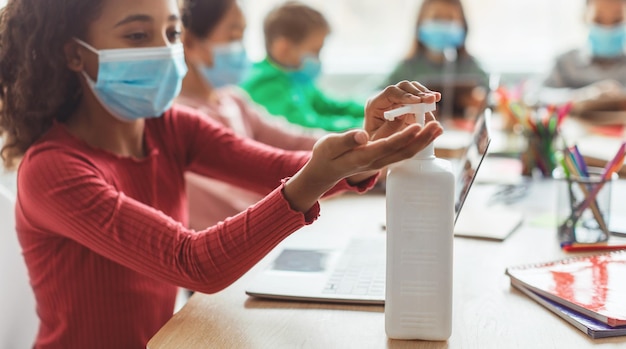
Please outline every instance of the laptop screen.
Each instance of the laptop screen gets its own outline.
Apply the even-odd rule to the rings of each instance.
[[[471,140],[459,162],[456,179],[455,196],[456,200],[455,207],[455,223],[477,174],[479,168],[483,160],[487,153],[488,148],[491,141],[490,122],[491,113],[489,109],[485,109],[483,113],[477,117],[474,128]]]

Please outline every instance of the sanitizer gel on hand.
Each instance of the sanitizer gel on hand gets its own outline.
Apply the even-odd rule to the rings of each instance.
[[[385,315],[385,327],[388,338],[396,339],[445,340],[451,335],[452,319],[452,266],[455,180],[450,162],[434,157],[434,147],[432,143],[412,158],[390,167],[386,182],[387,228],[387,249]],[[405,114],[415,114],[417,121],[423,125],[426,113],[435,110],[435,103],[407,105],[385,113],[385,118],[391,120]]]

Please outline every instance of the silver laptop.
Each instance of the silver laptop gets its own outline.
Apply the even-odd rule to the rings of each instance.
[[[317,222],[303,228],[286,239],[268,256],[272,261],[268,267],[257,274],[246,288],[246,293],[251,296],[276,299],[323,302],[369,304],[384,304],[386,258],[385,241],[385,195],[362,195],[344,194],[341,198],[325,200],[322,204],[322,212]],[[472,140],[468,146],[458,168],[456,188],[456,219],[459,215],[477,172],[487,152],[491,139],[490,128],[490,111],[486,110],[476,120]]]

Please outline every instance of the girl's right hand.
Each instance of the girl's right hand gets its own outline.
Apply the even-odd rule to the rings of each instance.
[[[436,120],[428,123],[423,127],[417,124],[411,124],[402,129],[383,137],[371,141],[367,132],[363,130],[355,130],[340,134],[330,134],[316,142],[310,161],[286,183],[283,192],[292,209],[302,212],[307,212],[323,194],[345,178],[353,179],[360,178],[359,173],[368,177],[385,167],[396,162],[407,159],[418,153],[443,132],[441,125]]]
[[[373,140],[386,137],[401,130],[408,125],[415,123],[415,117],[408,114],[397,118],[393,121],[389,121],[384,118],[384,112],[391,110],[406,104],[429,103],[435,103],[439,101],[441,97],[440,93],[431,91],[419,82],[415,81],[402,81],[394,85],[389,86],[368,100],[365,110],[365,117],[364,128]]]

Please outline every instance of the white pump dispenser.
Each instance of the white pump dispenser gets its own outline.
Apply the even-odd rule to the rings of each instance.
[[[387,256],[386,275],[385,328],[388,337],[398,339],[447,340],[451,334],[452,320],[452,265],[455,179],[450,162],[435,157],[432,143],[412,158],[390,167],[386,183],[387,221]],[[424,124],[425,113],[435,111],[435,103],[407,105],[385,113],[385,118],[391,120],[403,114],[415,114],[418,123]]]

